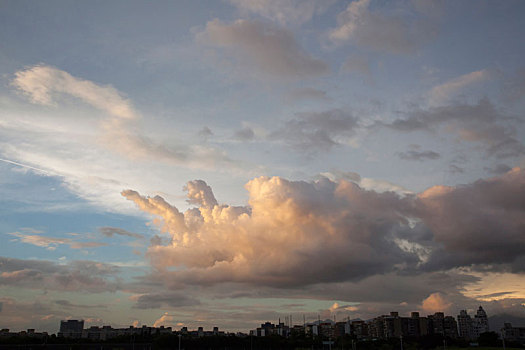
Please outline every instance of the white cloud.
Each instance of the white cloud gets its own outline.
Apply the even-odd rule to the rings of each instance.
[[[55,105],[57,99],[64,95],[69,95],[77,98],[115,117],[126,119],[137,119],[139,115],[132,106],[130,101],[124,97],[120,92],[111,86],[102,86],[87,80],[83,80],[73,76],[66,72],[53,67],[42,65],[38,65],[27,69],[16,72],[12,84],[17,88],[29,96],[34,103],[46,105]]]

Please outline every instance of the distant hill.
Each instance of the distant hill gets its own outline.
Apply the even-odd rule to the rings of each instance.
[[[488,318],[490,330],[492,331],[499,332],[499,331],[503,326],[505,322],[511,323],[513,327],[525,327],[525,317],[519,317],[506,314],[501,314],[499,315],[495,315]]]

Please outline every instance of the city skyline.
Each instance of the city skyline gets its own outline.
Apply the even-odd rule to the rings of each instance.
[[[481,303],[489,314],[525,319],[525,129],[525,3],[517,0],[501,1],[249,0],[150,2],[135,0],[99,2],[0,0],[0,328],[56,332],[60,319],[84,319],[87,325],[163,325],[167,327],[219,327],[233,331],[288,315],[368,319],[397,309],[400,314],[444,312],[455,316],[464,309],[474,312]]]

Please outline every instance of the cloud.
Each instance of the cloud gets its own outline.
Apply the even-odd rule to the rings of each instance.
[[[475,71],[458,77],[450,80],[440,85],[434,87],[430,92],[430,102],[435,105],[439,105],[446,102],[460,91],[470,86],[474,85],[479,84],[492,78],[493,72],[486,69],[483,70]]]
[[[230,3],[238,8],[242,13],[252,13],[277,22],[282,25],[290,23],[295,24],[301,24],[310,21],[314,15],[324,12],[334,1],[330,0],[320,2],[313,0],[229,0]]]
[[[488,171],[490,173],[496,175],[500,175],[508,172],[513,169],[512,168],[505,164],[498,164],[492,167],[484,167],[484,170]]]
[[[206,126],[205,126],[198,132],[198,136],[205,138],[207,138],[213,136],[214,134],[210,128]]]
[[[429,313],[448,311],[452,303],[448,302],[440,293],[434,293],[430,295],[425,299],[424,299],[421,305],[421,309]]]
[[[341,67],[342,71],[350,73],[355,72],[365,76],[370,77],[371,76],[370,65],[369,60],[365,57],[354,54],[348,57],[345,61]]]
[[[216,19],[207,23],[205,30],[197,35],[197,41],[204,44],[224,49],[230,55],[248,69],[253,69],[262,73],[262,77],[268,76],[279,79],[286,78],[305,78],[323,75],[329,72],[329,67],[325,62],[312,57],[302,49],[296,41],[292,33],[284,29],[271,26],[258,21],[238,20],[228,25]]]
[[[70,248],[74,249],[95,248],[93,247],[107,246],[108,244],[100,242],[79,242],[75,240],[68,238],[60,238],[50,237],[39,235],[34,235],[26,234],[19,232],[12,232],[8,234],[19,238],[21,242],[47,248],[49,250],[54,250],[60,245],[69,245]]]
[[[382,51],[397,54],[414,52],[417,48],[431,39],[434,35],[434,18],[423,13],[419,7],[405,9],[404,13],[417,13],[417,16],[410,16],[388,15],[379,9],[375,10],[370,9],[371,0],[357,0],[349,3],[345,10],[338,14],[337,19],[337,26],[328,33],[329,40],[337,44],[351,42],[356,45],[365,47],[377,51]]]
[[[69,302],[71,301],[60,299],[62,300],[56,300],[53,302],[61,307],[68,308],[89,308],[87,309],[94,308],[105,308],[109,305],[104,304],[92,305],[78,304]]]
[[[487,179],[479,180],[471,184],[456,187],[434,186],[418,195],[418,215],[432,232],[434,241],[443,246],[434,250],[427,264],[427,268],[444,268],[458,266],[467,266],[475,264],[507,264],[510,270],[518,272],[524,272],[525,237],[523,235],[525,228],[525,204],[521,198],[525,198],[525,171],[520,168],[516,168],[503,175]]]
[[[501,176],[455,187],[435,186],[417,195],[400,196],[392,192],[380,193],[362,188],[345,180],[330,181],[327,177],[313,182],[290,181],[276,177],[258,177],[245,184],[249,194],[249,206],[239,207],[217,204],[209,187],[202,182],[188,193],[200,207],[181,212],[160,197],[144,197],[132,190],[123,191],[123,196],[135,202],[142,210],[160,217],[163,231],[169,233],[172,241],[150,246],[147,255],[160,275],[156,277],[173,287],[190,284],[210,285],[230,282],[279,287],[301,286],[357,280],[378,274],[397,273],[421,274],[427,271],[443,271],[453,268],[474,266],[482,270],[523,272],[525,245],[522,233],[525,229],[525,210],[521,198],[525,198],[525,171],[517,168]]]
[[[119,91],[110,86],[102,86],[90,81],[75,77],[66,72],[53,67],[42,65],[39,65],[16,72],[12,85],[29,96],[33,103],[43,105],[56,105],[58,101],[68,96],[74,97],[106,113],[99,120],[95,141],[110,150],[133,160],[148,160],[152,158],[170,164],[183,165],[194,167],[210,166],[224,161],[235,167],[234,162],[221,152],[209,147],[174,144],[166,145],[141,133],[134,123],[140,118],[140,114],[134,110],[129,100],[125,99]]]
[[[185,306],[190,306],[201,305],[199,300],[185,294],[186,293],[168,292],[164,293],[157,293],[145,294],[133,297],[132,299],[136,301],[135,307],[141,309],[153,309],[165,307],[175,308]]]
[[[295,118],[288,121],[279,129],[270,134],[270,139],[279,140],[287,144],[296,149],[308,152],[328,151],[333,147],[339,145],[353,135],[359,126],[359,119],[351,114],[338,109],[321,112],[298,113]]]
[[[499,112],[488,99],[484,98],[474,105],[462,104],[455,104],[447,106],[435,107],[425,110],[416,110],[408,113],[408,117],[403,119],[397,119],[390,123],[384,123],[380,122],[376,124],[400,131],[408,132],[415,131],[444,131],[456,136],[459,140],[476,143],[483,145],[488,155],[495,156],[502,158],[519,156],[525,154],[525,147],[516,137],[516,130],[509,125],[514,119],[506,116]]]
[[[52,262],[44,260],[24,260],[4,257],[0,257],[0,285],[20,287],[34,289],[42,289],[64,291],[84,291],[96,293],[117,290],[119,283],[117,276],[119,269],[112,265],[98,262],[86,261],[76,261],[63,265],[56,264]]]
[[[393,193],[379,194],[363,190],[356,185],[345,181],[334,183],[326,179],[313,183],[293,182],[278,178],[261,177],[251,181],[245,186],[250,194],[249,207],[234,207],[225,205],[205,206],[182,213],[159,197],[150,198],[144,197],[133,191],[124,191],[123,195],[137,204],[142,210],[163,217],[163,230],[170,233],[173,241],[169,246],[151,246],[147,253],[155,267],[164,270],[166,278],[178,278],[190,283],[202,284],[228,281],[245,282],[270,285],[297,285],[359,278],[381,271],[392,270],[397,263],[415,261],[416,257],[400,249],[390,238],[390,233],[408,224],[405,218],[398,214],[401,207],[405,205],[403,200]],[[186,266],[184,270],[173,272],[165,270],[171,266]]]
[[[255,135],[253,130],[249,127],[245,127],[241,129],[236,131],[233,136],[234,138],[240,141],[250,141],[254,139]]]
[[[130,232],[121,228],[113,227],[101,227],[98,229],[101,234],[108,237],[113,237],[113,235],[116,235],[127,236],[140,239],[140,238],[144,238],[144,236],[139,234]]]
[[[414,161],[418,161],[433,160],[438,159],[441,157],[439,153],[430,150],[426,151],[408,150],[409,151],[399,153],[397,154],[400,159]]]
[[[66,72],[53,67],[42,65],[38,65],[15,73],[15,78],[12,83],[17,88],[29,96],[34,103],[46,105],[53,105],[57,102],[55,100],[63,95],[69,95],[78,99],[115,117],[125,119],[137,119],[139,115],[132,106],[130,101],[124,97],[120,92],[111,86],[104,86],[98,85],[90,81],[77,78]]]
[[[512,77],[505,82],[503,90],[503,95],[506,101],[512,102],[516,102],[522,100],[525,96],[525,69],[521,69],[515,73]]]
[[[165,326],[169,324],[173,324],[174,318],[174,316],[170,315],[167,312],[164,314],[158,319],[154,322],[153,327],[156,327]]]
[[[326,91],[308,87],[302,88],[295,89],[290,92],[286,95],[286,99],[290,101],[309,100],[327,101],[331,99],[327,95]]]

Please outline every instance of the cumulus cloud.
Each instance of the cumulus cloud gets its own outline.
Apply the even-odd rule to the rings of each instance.
[[[433,293],[424,299],[421,305],[421,309],[429,313],[448,311],[452,303],[448,302],[440,293]]]
[[[337,109],[320,112],[298,113],[295,118],[289,120],[279,129],[270,134],[270,139],[279,140],[299,150],[310,152],[328,151],[333,147],[339,145],[354,135],[355,131],[359,126],[359,118],[347,112]]]
[[[133,201],[143,210],[160,217],[163,231],[168,232],[172,240],[164,244],[151,246],[148,251],[148,256],[163,278],[174,283],[209,284],[232,282],[282,287],[357,280],[378,274],[393,272],[414,274],[475,265],[483,269],[506,269],[517,272],[523,272],[525,244],[522,233],[525,229],[525,210],[521,198],[525,198],[525,172],[518,167],[505,175],[457,187],[433,187],[417,195],[400,196],[392,192],[379,193],[365,190],[356,184],[344,180],[332,181],[325,177],[313,182],[289,181],[276,177],[261,177],[252,180],[245,185],[249,193],[249,205],[243,208],[217,204],[209,187],[202,182],[189,186],[189,198],[200,207],[181,212],[159,197],[145,197],[131,190],[124,191],[122,195]]]
[[[419,12],[419,16],[412,16],[386,15],[383,11],[377,10],[372,10],[370,7],[371,0],[357,0],[349,3],[345,10],[338,14],[337,19],[337,26],[329,32],[328,37],[335,43],[339,44],[349,42],[378,51],[383,51],[397,54],[414,52],[416,48],[428,41],[434,35],[433,30],[433,21],[431,17],[425,15],[419,7],[405,9],[404,13]]]
[[[284,29],[271,26],[262,22],[245,20],[238,20],[230,24],[224,23],[216,19],[207,23],[205,30],[197,35],[197,40],[201,43],[223,49],[248,69],[254,69],[266,76],[270,76],[274,78],[302,78],[323,75],[329,71],[328,65],[324,62],[311,56],[300,47],[292,33]]]
[[[511,270],[519,272],[525,272],[523,263],[525,248],[525,204],[523,200],[525,196],[525,172],[521,168],[516,168],[503,175],[496,177],[477,181],[471,184],[456,187],[434,186],[418,195],[419,216],[433,233],[433,240],[442,245],[442,249],[436,248],[428,263],[428,268],[444,268],[458,266],[467,266],[473,264],[509,264]]]
[[[0,285],[22,287],[34,289],[42,289],[66,291],[85,291],[97,293],[97,292],[116,291],[119,284],[119,280],[117,276],[119,269],[112,265],[103,263],[88,261],[75,261],[65,265],[59,265],[49,261],[43,260],[24,260],[4,257],[0,257]]]
[[[450,98],[454,96],[459,92],[470,86],[478,84],[488,80],[495,74],[489,70],[485,69],[483,70],[475,71],[458,77],[450,80],[444,83],[434,87],[430,92],[430,102],[435,105],[439,105],[447,102]]]
[[[335,1],[331,0],[321,1],[321,2],[313,0],[229,0],[230,3],[238,8],[242,12],[247,14],[252,13],[277,22],[283,25],[291,23],[294,24],[301,24],[310,20],[315,15],[323,12]]]
[[[333,281],[357,278],[380,271],[392,270],[397,263],[415,261],[415,257],[399,248],[391,239],[390,234],[401,227],[408,226],[406,219],[399,214],[399,208],[404,206],[404,200],[393,193],[379,194],[363,190],[356,185],[345,181],[334,183],[326,179],[314,183],[294,182],[275,177],[271,178],[261,177],[251,181],[245,186],[250,194],[249,207],[233,207],[225,205],[202,207],[182,213],[159,197],[149,198],[132,191],[124,191],[123,195],[136,203],[144,210],[163,217],[163,229],[171,234],[173,241],[171,245],[150,247],[148,253],[154,265],[160,269],[165,269],[170,266],[186,266],[186,270],[178,272],[166,272],[191,283],[210,283],[224,281],[252,282],[272,285],[305,284],[321,281]],[[361,220],[362,215],[370,220]]]
[[[408,117],[403,119],[397,119],[390,123],[377,123],[395,130],[407,132],[416,131],[444,131],[456,136],[459,140],[481,144],[489,155],[502,158],[519,156],[525,154],[525,147],[516,137],[516,130],[510,126],[514,119],[506,116],[496,109],[488,99],[484,98],[474,105],[464,104],[456,104],[431,108],[427,110],[416,110],[408,113]]]

